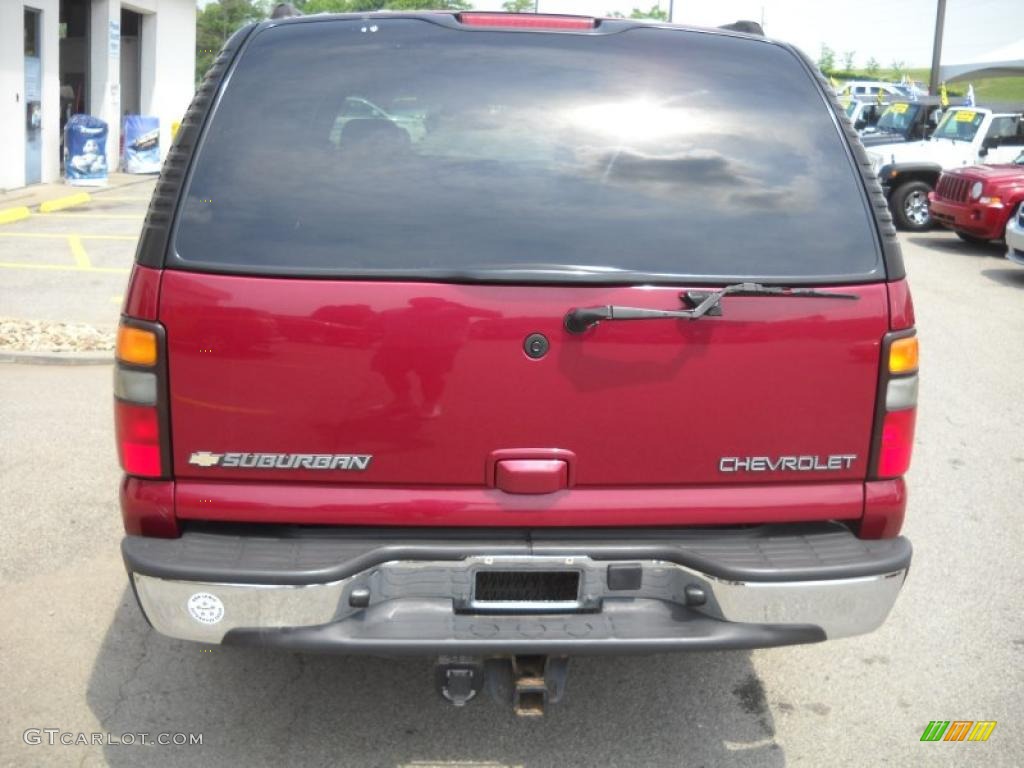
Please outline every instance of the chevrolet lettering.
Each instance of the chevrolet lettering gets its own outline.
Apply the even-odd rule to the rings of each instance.
[[[826,456],[786,456],[772,457],[762,456],[740,457],[721,457],[718,468],[722,472],[764,472],[787,471],[807,472],[820,471],[834,471],[850,469],[858,456],[851,454],[839,454]]]

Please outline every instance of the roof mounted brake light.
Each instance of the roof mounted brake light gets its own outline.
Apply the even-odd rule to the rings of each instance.
[[[597,20],[591,17],[539,14],[466,12],[457,15],[459,22],[468,26],[547,30],[565,30],[594,29],[597,24]]]

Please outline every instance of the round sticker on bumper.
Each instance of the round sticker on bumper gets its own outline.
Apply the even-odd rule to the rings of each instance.
[[[188,610],[193,619],[204,624],[217,624],[224,616],[224,607],[222,601],[213,594],[202,592],[191,595],[188,601]]]

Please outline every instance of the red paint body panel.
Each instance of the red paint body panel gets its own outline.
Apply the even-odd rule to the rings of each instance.
[[[888,284],[890,323],[890,331],[906,330],[914,327],[916,322],[914,308],[908,282],[905,278]]]
[[[160,283],[163,271],[145,267],[135,264],[132,269],[122,308],[122,314],[141,320],[156,321],[158,314]]]
[[[888,294],[884,283],[839,288],[860,295],[859,301],[727,296],[723,316],[694,321],[607,322],[577,337],[563,330],[563,316],[571,307],[607,304],[678,308],[680,287],[537,287],[257,278],[167,271],[163,279],[160,319],[167,330],[175,477],[187,479],[288,483],[316,482],[324,486],[484,486],[489,457],[497,450],[547,446],[575,453],[572,482],[578,487],[663,486],[668,487],[861,480],[866,477],[881,337],[888,329]],[[187,464],[193,452],[373,453],[372,466],[365,472],[198,467]],[[850,469],[811,475],[783,471],[721,474],[719,457],[791,455],[857,454]],[[523,339],[538,331],[551,340],[550,353],[538,361],[524,355]]]
[[[907,492],[905,482],[903,478],[888,480],[872,481],[865,484],[865,506],[863,519],[860,525],[859,534],[861,538],[872,539],[892,538],[899,535],[904,521],[907,502]]]
[[[178,520],[175,515],[175,485],[174,481],[150,480],[132,477],[124,477],[121,484],[120,501],[124,526],[126,534],[167,538],[176,538],[179,534]]]
[[[510,526],[514,527],[587,526],[631,527],[644,526],[721,525],[861,518],[864,507],[864,484],[860,482],[685,488],[578,488],[540,495],[507,494],[492,488],[393,488],[347,487],[337,485],[178,481],[176,492],[177,513],[180,518],[239,522],[385,526]]]

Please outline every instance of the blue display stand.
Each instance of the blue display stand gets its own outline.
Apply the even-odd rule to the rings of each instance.
[[[139,174],[160,173],[160,151],[159,140],[160,136],[159,121],[157,117],[134,115],[126,115],[123,120],[121,170],[126,173]]]
[[[65,176],[68,183],[77,186],[103,186],[107,184],[108,172],[106,157],[106,147],[108,127],[106,122],[90,115],[77,114],[70,117],[65,127]]]

